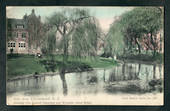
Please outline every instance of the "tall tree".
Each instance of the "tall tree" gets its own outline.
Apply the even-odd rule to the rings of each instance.
[[[48,18],[48,23],[51,27],[52,25],[51,29],[56,30],[56,38],[60,40],[61,41],[56,43],[58,43],[56,48],[58,48],[61,52],[62,50],[63,58],[63,64],[61,68],[60,66],[60,76],[63,83],[63,93],[66,94],[67,94],[67,84],[65,78],[65,73],[66,69],[65,65],[67,62],[69,50],[69,46],[72,47],[73,55],[76,56],[80,57],[81,56],[85,56],[85,53],[90,54],[92,54],[96,49],[97,40],[98,34],[99,36],[98,29],[96,24],[96,20],[91,16],[90,15],[88,11],[83,9],[66,9],[62,10],[53,14],[52,16]],[[57,44],[51,41],[49,42],[55,44]]]
[[[147,37],[147,41],[149,42],[144,42],[148,47],[151,50],[153,50],[153,56],[155,56],[157,51],[158,50],[160,46],[159,46],[162,39],[161,33],[163,30],[163,9],[159,7],[155,7],[151,8],[145,8],[147,9],[143,10],[143,13],[145,13],[145,18],[147,18],[143,20],[144,23],[142,24],[145,24],[144,31],[145,37]],[[158,35],[159,34],[161,35]],[[158,37],[159,36],[161,37]],[[148,43],[150,44],[147,44]]]
[[[124,38],[123,34],[122,34],[120,29],[122,28],[120,22],[120,21],[118,18],[117,21],[116,19],[112,25],[111,25],[109,30],[106,36],[104,50],[106,55],[108,55],[112,56],[112,57],[123,53],[124,46],[124,42],[123,38],[124,40],[123,36]]]
[[[150,44],[148,45],[152,45],[154,48],[154,55],[155,55],[157,43],[154,39],[159,32],[162,28],[163,22],[163,16],[162,9],[158,7],[139,7],[141,8],[136,8],[131,11],[126,13],[122,15],[121,19],[121,23],[123,27],[123,28],[122,32],[124,33],[124,37],[126,37],[127,42],[131,43],[133,45],[137,45],[138,49],[138,52],[141,53],[141,48],[142,46],[141,41],[142,41],[144,36],[147,36],[147,39],[150,40]]]
[[[74,32],[72,36],[72,54],[77,57],[85,56],[89,56],[92,57],[96,56],[97,51],[98,39],[100,38],[101,30],[99,26],[99,24],[97,20],[98,19],[92,18],[88,18],[90,19],[86,19],[79,24],[80,25],[76,27]]]
[[[79,35],[83,33],[80,31],[83,26],[86,31],[89,27],[91,29],[96,27],[97,26],[93,24],[95,23],[92,16],[90,16],[89,11],[84,9],[80,9],[74,8],[76,9],[65,9],[55,13],[50,17],[48,19],[48,23],[56,29],[57,36],[60,36],[60,43],[59,48],[63,53],[63,63],[65,64],[67,62],[68,56],[68,49],[70,44],[74,49],[76,45],[72,44],[70,42],[74,43],[76,40],[76,44],[77,44],[81,45],[79,40],[80,40],[81,37],[88,37],[86,36],[81,36]],[[89,33],[91,31],[87,30],[90,31],[83,34],[95,34],[98,32],[94,33]],[[89,39],[87,43],[95,42],[96,40],[89,42]],[[77,49],[72,51],[74,51],[74,52],[79,50]],[[86,49],[82,48],[85,50],[88,50]],[[93,39],[92,35],[91,38]],[[94,23],[92,23],[93,21]],[[92,43],[94,44],[96,43]],[[76,39],[77,38],[79,39]]]

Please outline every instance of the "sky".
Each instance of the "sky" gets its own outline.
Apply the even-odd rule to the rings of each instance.
[[[128,11],[132,10],[135,7],[107,7],[99,7],[90,6],[92,7],[82,6],[84,7],[76,6],[58,6],[38,6],[34,7],[30,6],[18,6],[12,7],[10,6],[6,8],[6,14],[8,18],[15,18],[22,19],[25,14],[29,15],[30,14],[32,9],[34,9],[36,14],[37,15],[39,16],[40,15],[43,22],[45,21],[46,17],[47,17],[51,16],[54,12],[61,11],[62,8],[85,8],[89,10],[91,15],[95,16],[99,21],[101,27],[104,32],[107,32],[109,30],[110,24],[112,24],[113,23],[116,16],[119,16],[125,12]]]

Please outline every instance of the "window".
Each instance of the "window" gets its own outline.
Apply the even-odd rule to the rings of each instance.
[[[15,43],[13,43],[13,47],[15,47]]]
[[[24,33],[26,32],[22,33],[22,38],[26,38],[26,33]]]
[[[10,47],[10,43],[8,43],[8,47]]]
[[[8,47],[15,47],[15,43],[11,42],[12,43],[8,43]]]
[[[24,44],[26,43],[19,43],[19,47],[23,47],[22,48],[27,46]]]
[[[23,43],[21,43],[21,47],[23,47]]]
[[[16,25],[16,28],[19,29],[23,29],[24,27],[24,25]]]

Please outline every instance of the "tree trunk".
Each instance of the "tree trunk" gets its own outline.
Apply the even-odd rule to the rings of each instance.
[[[154,41],[152,31],[151,33],[151,42],[153,46],[154,50],[153,55],[154,58],[156,55],[156,45]]]
[[[67,95],[67,91],[68,93],[67,88],[67,83],[65,77],[65,71],[64,71],[60,73],[60,77],[62,81],[63,91],[63,95]]]
[[[137,74],[138,78],[140,73],[141,68],[141,64],[139,64],[138,67],[138,76]]]
[[[63,35],[64,39],[64,43],[63,54],[63,63],[64,65],[67,61],[68,57],[68,42],[67,44],[68,40],[67,42],[66,37],[67,36]]]
[[[105,68],[104,70],[103,80],[105,83]]]
[[[141,48],[139,42],[137,41],[137,37],[135,40],[138,47],[138,53],[141,54]]]
[[[126,78],[125,73],[125,61],[122,66],[122,68],[123,80],[127,79]]]
[[[153,68],[153,79],[156,79],[156,65],[154,65]]]

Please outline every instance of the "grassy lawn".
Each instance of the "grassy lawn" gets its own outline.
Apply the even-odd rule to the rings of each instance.
[[[13,77],[26,74],[34,74],[36,72],[40,73],[44,72],[48,72],[45,65],[40,62],[43,61],[50,59],[47,57],[39,58],[29,55],[18,55],[12,56],[12,57],[8,55],[7,64],[7,70],[8,76],[7,78]],[[68,63],[66,63],[66,67],[72,70],[76,69],[77,67],[81,68],[85,67],[98,68],[106,68],[111,67],[115,65],[116,65],[116,61],[114,61],[109,59],[98,57],[94,58],[96,59],[89,58],[85,58],[79,59],[69,56],[68,61]],[[55,70],[56,72],[61,65],[62,61],[62,56],[60,55],[56,55],[55,58],[55,64],[56,62],[55,68]]]
[[[8,59],[7,60],[7,69],[8,77],[11,77],[19,75],[27,74],[31,74],[37,72],[44,72],[46,71],[45,68],[42,67],[38,62],[34,56],[24,55],[21,56]]]
[[[117,64],[117,62],[111,59],[101,58],[102,57],[98,58],[97,57],[96,61],[83,61],[92,67],[95,68],[107,68],[112,67],[112,66]]]

